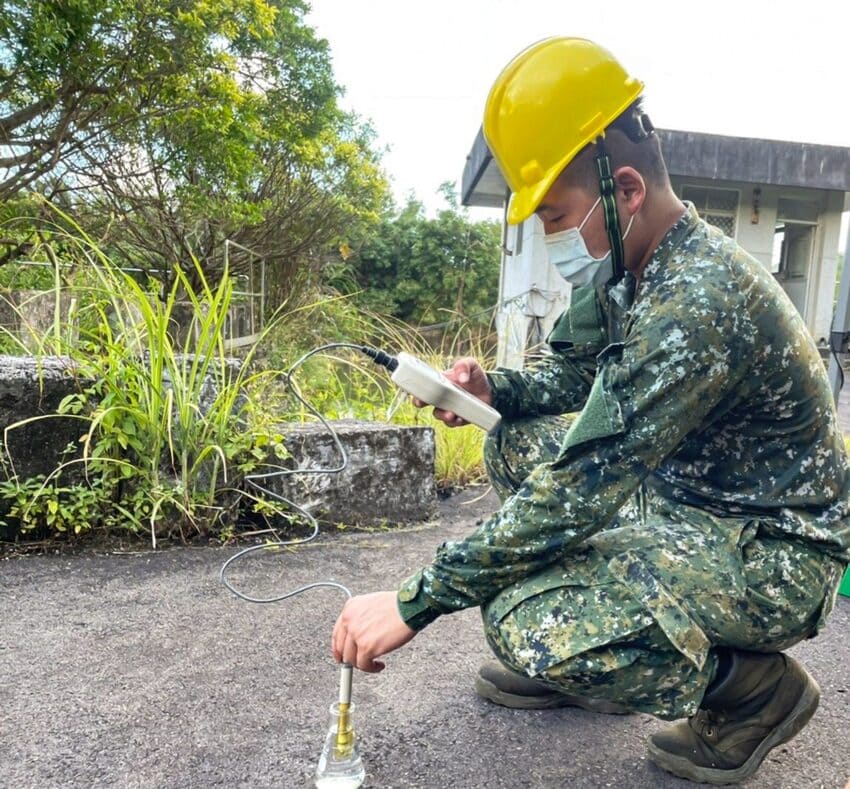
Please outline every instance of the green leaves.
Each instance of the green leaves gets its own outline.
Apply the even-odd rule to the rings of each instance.
[[[284,451],[279,429],[250,398],[259,381],[248,372],[254,349],[249,349],[240,366],[225,356],[222,331],[233,294],[233,284],[226,270],[214,286],[207,280],[197,263],[192,280],[181,270],[176,271],[172,287],[161,301],[129,274],[119,269],[77,228],[77,253],[89,263],[82,286],[69,289],[78,303],[79,336],[66,345],[50,345],[51,352],[71,355],[82,391],[63,398],[57,409],[60,414],[77,416],[87,425],[72,456],[82,454],[82,458],[61,464],[47,477],[25,480],[13,477],[0,486],[0,496],[11,505],[5,525],[24,535],[54,536],[117,529],[148,533],[153,544],[165,537],[187,538],[193,534],[212,535],[235,528],[241,477]],[[180,341],[174,335],[178,308],[188,311],[190,325]],[[57,210],[64,222],[71,219]]]
[[[22,481],[15,479],[0,482],[0,499],[7,501],[7,514],[0,522],[0,526],[14,527],[17,532],[26,537],[43,537],[57,535],[81,535],[104,526],[104,520],[114,526],[114,517],[104,510],[104,504],[111,498],[112,490],[110,480],[96,479],[88,483],[60,484],[56,477],[48,478],[43,475]]]
[[[471,222],[454,206],[440,212],[435,219],[426,218],[421,204],[411,199],[398,215],[384,220],[360,248],[353,259],[357,281],[364,291],[358,299],[372,310],[387,312],[404,321],[419,325],[461,320],[484,326],[489,323],[498,297],[500,246],[499,228],[496,222]]]
[[[73,214],[98,236],[104,246],[133,266],[169,272],[175,262],[192,277],[194,255],[203,261],[204,271],[214,280],[221,268],[221,245],[226,237],[266,257],[272,294],[278,303],[291,294],[294,270],[319,268],[326,245],[364,224],[374,223],[389,189],[372,147],[371,130],[354,116],[341,112],[327,44],[305,23],[306,4],[297,0],[124,0],[10,0],[0,5],[0,130],[5,144],[0,171],[0,201],[38,188],[64,194]]]

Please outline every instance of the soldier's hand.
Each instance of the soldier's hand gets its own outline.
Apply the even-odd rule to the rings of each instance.
[[[492,405],[492,391],[484,369],[473,357],[466,357],[456,360],[451,369],[444,372],[445,377],[483,402],[488,405]],[[434,407],[434,413],[435,417],[451,427],[466,425],[468,422],[452,412]],[[414,405],[419,408],[430,405],[417,398],[413,398]]]
[[[396,601],[396,592],[389,591],[368,594],[352,597],[346,602],[333,630],[332,639],[332,652],[337,662],[345,662],[366,672],[374,673],[383,670],[386,664],[376,659],[393,651],[412,639],[417,632],[407,626],[398,611]]]

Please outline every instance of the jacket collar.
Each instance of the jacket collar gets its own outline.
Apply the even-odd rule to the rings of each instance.
[[[651,258],[641,275],[639,286],[641,290],[650,285],[655,278],[663,271],[669,261],[680,247],[686,238],[690,235],[701,221],[693,204],[685,201],[686,210],[681,216],[670,228],[661,240],[653,253]]]

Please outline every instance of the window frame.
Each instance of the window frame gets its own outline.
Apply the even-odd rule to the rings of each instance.
[[[730,237],[737,240],[737,236],[739,223],[738,218],[741,202],[742,189],[729,186],[718,186],[682,181],[680,185],[680,193],[681,199],[691,202],[685,194],[686,189],[690,188],[708,191],[735,193],[735,209],[716,209],[694,205],[700,217],[713,226],[725,233],[723,229],[710,221],[709,216],[713,215],[731,218],[733,223],[733,232]]]

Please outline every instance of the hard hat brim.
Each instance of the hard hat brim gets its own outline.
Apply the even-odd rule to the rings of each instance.
[[[520,224],[532,215],[560,173],[556,173],[549,183],[549,180],[539,182],[532,187],[527,187],[511,194],[508,206],[506,220],[509,225]]]

